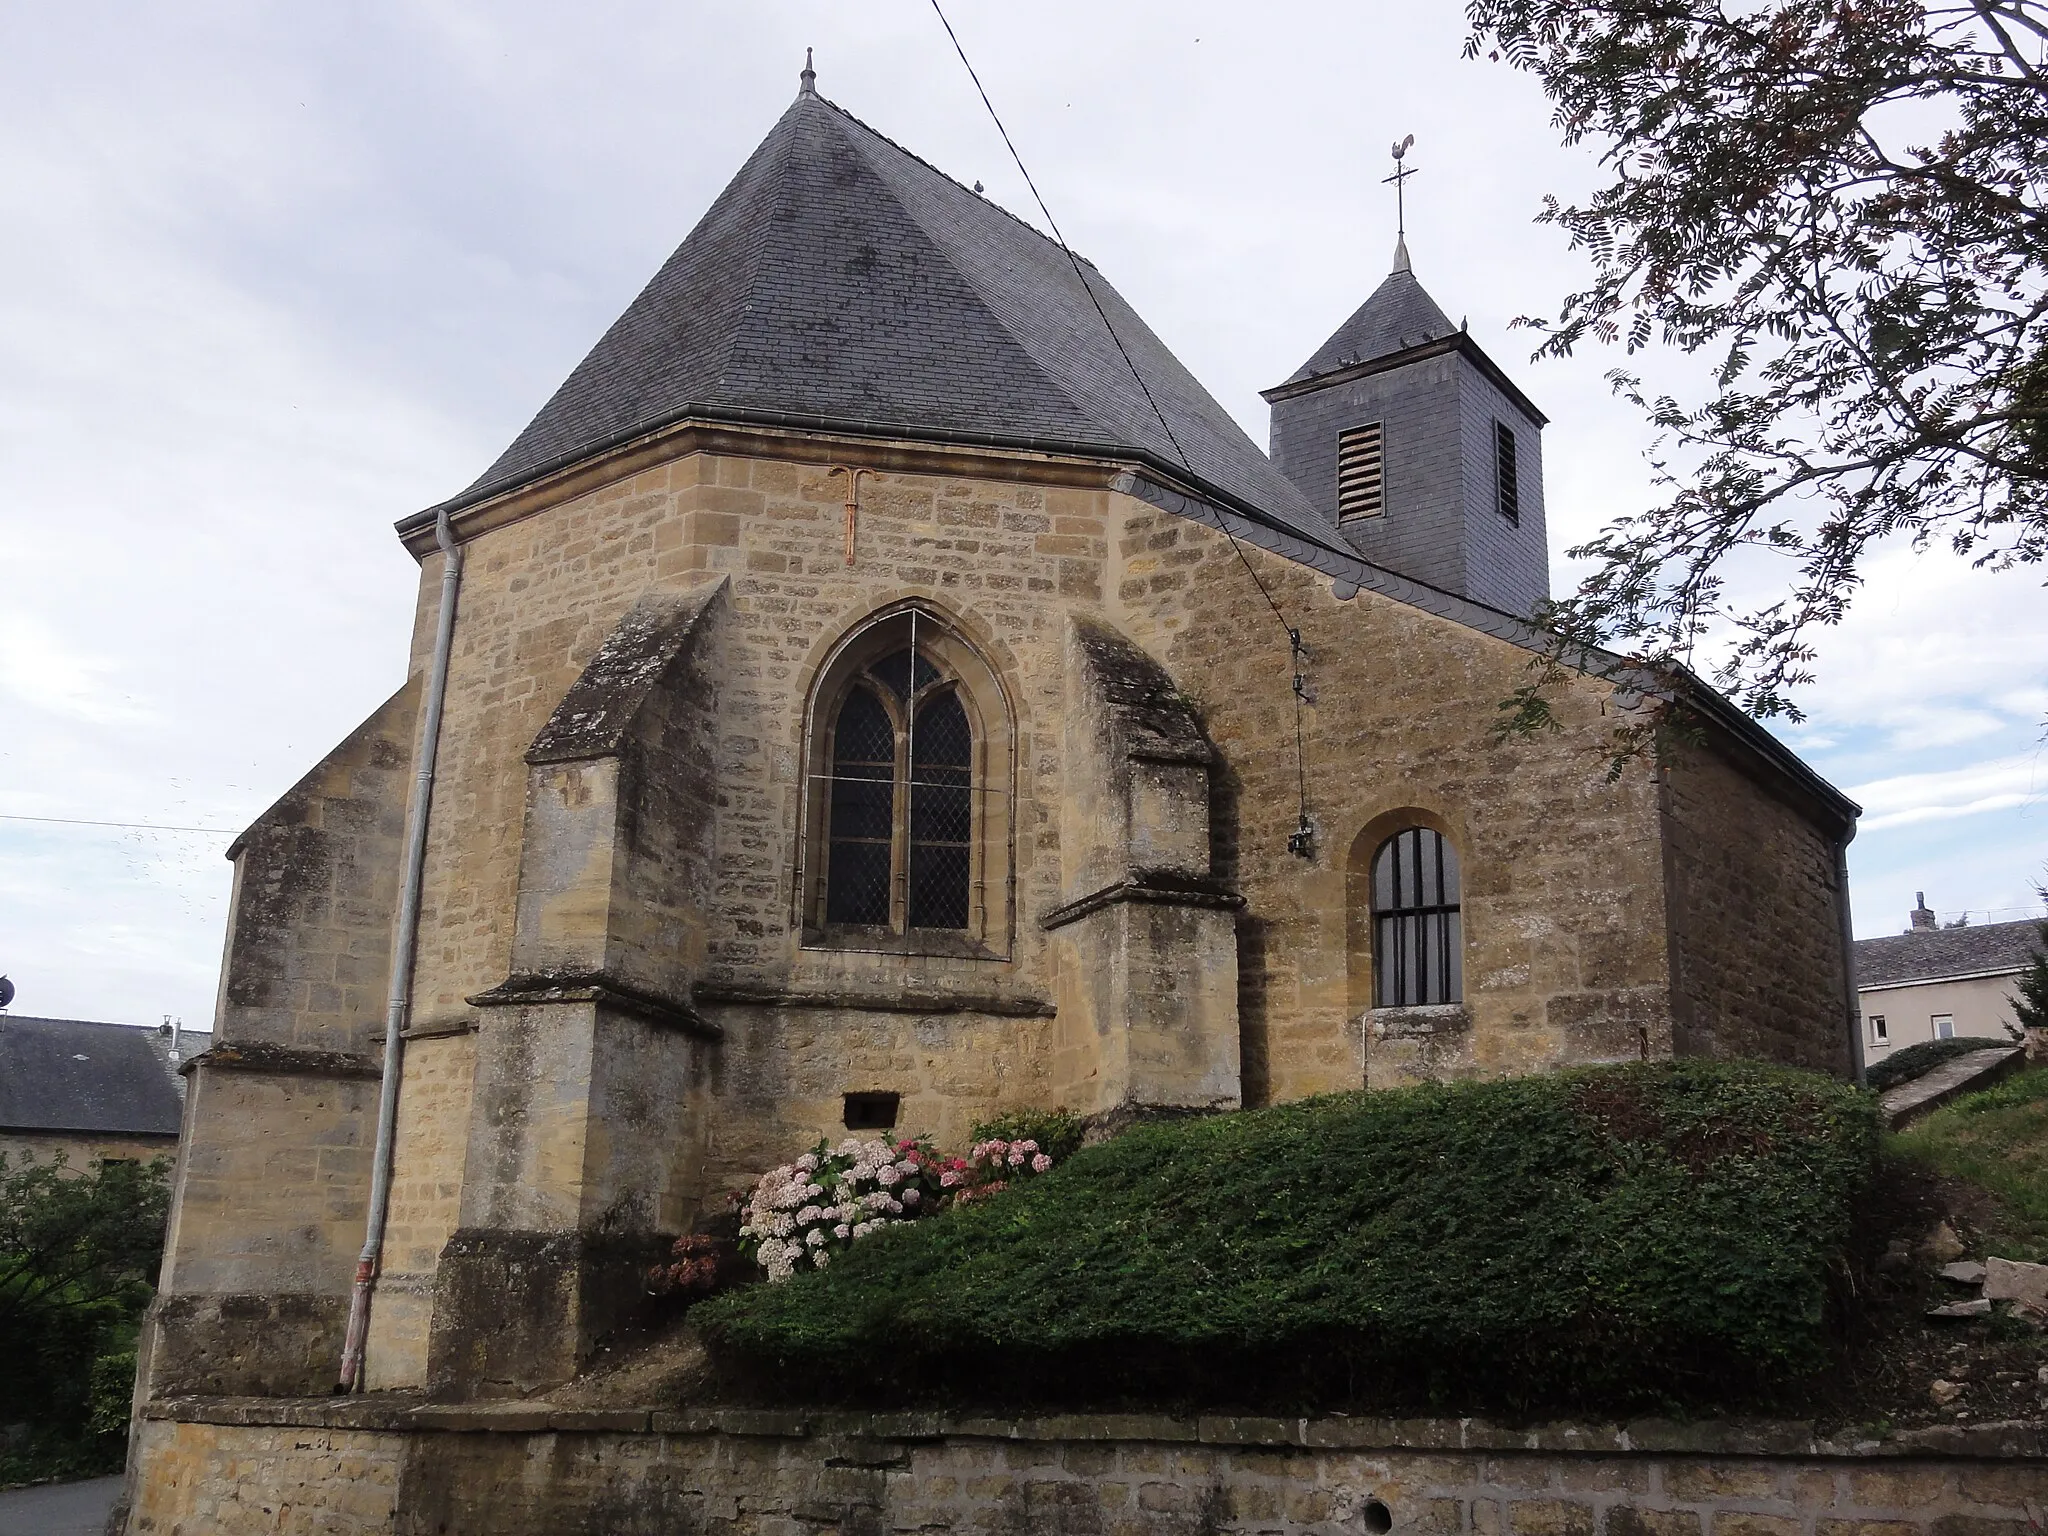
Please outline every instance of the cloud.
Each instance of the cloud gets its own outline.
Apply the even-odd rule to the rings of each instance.
[[[1848,793],[1866,808],[1860,831],[1869,832],[1923,822],[1950,819],[2036,805],[2048,789],[2048,767],[2038,752],[1993,760],[1951,770],[1899,775],[1854,786]]]
[[[90,656],[66,642],[49,622],[33,612],[18,610],[0,613],[0,694],[32,709],[68,719],[100,723],[146,717],[147,711],[113,691],[117,664],[108,658]],[[12,729],[18,733],[23,726],[17,711]]]

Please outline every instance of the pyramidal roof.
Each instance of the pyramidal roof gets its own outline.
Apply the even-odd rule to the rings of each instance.
[[[1060,246],[815,94],[807,78],[802,92],[673,255],[505,452],[456,502],[475,502],[685,416],[767,421],[876,435],[966,441],[1148,460],[1288,530],[1330,543],[1328,524],[1090,264],[1074,265]]]
[[[1372,294],[1280,388],[1344,368],[1373,361],[1452,334],[1456,329],[1414,276],[1403,237],[1397,248],[1393,270]]]

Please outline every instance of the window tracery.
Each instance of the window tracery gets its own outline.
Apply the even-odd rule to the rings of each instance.
[[[987,664],[953,627],[920,608],[910,607],[873,618],[843,641],[814,688],[809,731],[804,861],[800,874],[806,944],[985,954],[1006,947],[1009,923],[1010,725],[1006,699]]]

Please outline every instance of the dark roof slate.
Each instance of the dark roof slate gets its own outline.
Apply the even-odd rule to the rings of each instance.
[[[2025,967],[2040,937],[2043,923],[2036,920],[1969,927],[1918,929],[1901,934],[1859,941],[1856,945],[1856,972],[1859,989],[1956,976],[2017,971]]]
[[[1366,300],[1281,387],[1374,360],[1453,334],[1455,328],[1408,268],[1395,269]]]
[[[1335,544],[1334,530],[1089,263],[1078,273],[1059,245],[813,93],[800,94],[680,247],[500,458],[457,501],[478,501],[686,414],[758,413],[864,432],[1145,457],[1170,468],[1184,463],[1198,484],[1302,536]],[[1144,379],[1141,387],[1096,310],[1099,303]]]
[[[180,1131],[180,1098],[156,1029],[111,1023],[0,1015],[0,1130],[93,1132],[175,1136]]]

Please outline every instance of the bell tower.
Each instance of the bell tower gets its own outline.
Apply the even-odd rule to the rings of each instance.
[[[1391,272],[1358,310],[1286,381],[1262,393],[1271,407],[1270,453],[1275,464],[1365,559],[1422,582],[1524,618],[1549,594],[1541,445],[1546,418],[1459,324],[1455,328],[1414,275],[1402,218]],[[1414,169],[1404,163],[1412,138],[1395,146],[1397,192]]]

